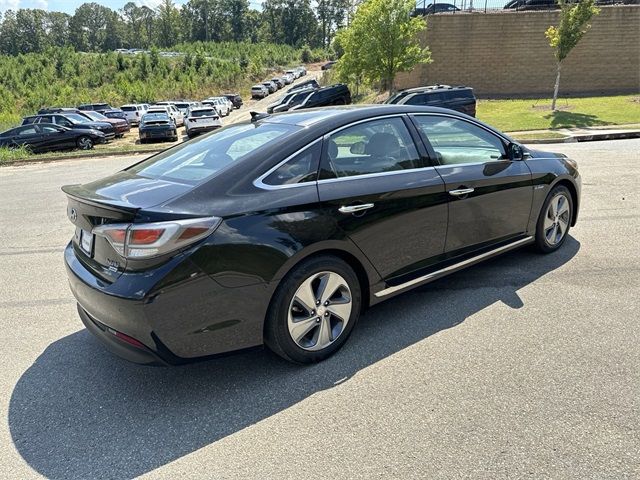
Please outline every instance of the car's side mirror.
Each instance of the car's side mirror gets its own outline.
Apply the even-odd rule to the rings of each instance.
[[[524,150],[522,146],[516,143],[510,143],[508,146],[508,156],[511,161],[520,161],[524,159],[525,155]]]
[[[360,141],[351,145],[350,149],[350,153],[354,154],[361,155],[365,153],[365,143],[361,141]]]

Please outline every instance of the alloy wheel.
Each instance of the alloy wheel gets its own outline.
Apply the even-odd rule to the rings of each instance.
[[[82,137],[78,140],[78,144],[80,148],[84,150],[88,150],[92,148],[93,144],[92,140],[88,137]]]
[[[298,288],[290,304],[288,312],[288,330],[293,341],[300,347],[306,350],[313,351],[321,350],[334,343],[344,330],[351,316],[352,306],[352,297],[348,284],[342,276],[334,272],[324,271],[315,274],[306,279]]]
[[[551,199],[544,218],[543,227],[544,235],[546,240],[549,245],[554,246],[561,242],[567,232],[570,220],[570,203],[565,194],[559,193]]]

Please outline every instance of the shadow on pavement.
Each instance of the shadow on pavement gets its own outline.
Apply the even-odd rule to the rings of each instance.
[[[540,255],[528,250],[517,251],[392,299],[368,311],[343,349],[327,361],[317,365],[302,367],[286,363],[265,350],[242,354],[184,367],[166,368],[143,367],[127,363],[110,355],[84,330],[60,339],[49,346],[19,380],[12,394],[9,409],[9,426],[15,446],[26,462],[39,473],[52,479],[132,478],[155,469],[286,409],[319,391],[330,388],[359,371],[440,331],[454,327],[470,316],[500,300],[515,309],[523,307],[517,291],[569,261],[579,251],[580,243],[569,237],[561,250],[550,255]]]

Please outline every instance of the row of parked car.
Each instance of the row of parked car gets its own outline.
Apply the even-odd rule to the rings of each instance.
[[[307,72],[306,68],[302,66],[288,70],[280,77],[275,77],[253,86],[251,90],[252,98],[262,99],[288,85],[292,84],[297,79],[306,76]]]
[[[36,114],[25,117],[20,126],[0,133],[0,147],[14,148],[25,147],[36,153],[55,150],[90,149],[95,145],[105,143],[124,136],[134,126],[139,126],[139,137],[142,144],[150,140],[163,139],[178,140],[177,127],[184,126],[189,137],[207,130],[221,126],[220,117],[229,115],[232,110],[243,106],[242,98],[236,92],[208,98],[201,102],[191,101],[163,101],[151,105],[145,103],[124,105],[120,108],[114,108],[106,103],[84,104],[74,108],[62,107],[41,108]]]
[[[122,110],[113,108],[104,102],[97,104],[84,104],[74,108],[53,107],[40,109],[36,115],[31,115],[24,118],[20,126],[0,133],[0,147],[13,148],[23,146],[36,153],[49,150],[90,149],[96,144],[100,144],[123,136],[131,127]]]

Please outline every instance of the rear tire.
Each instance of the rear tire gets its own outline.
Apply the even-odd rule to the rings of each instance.
[[[304,261],[297,266],[282,280],[275,293],[268,311],[265,327],[265,344],[276,354],[287,360],[298,363],[314,363],[324,360],[340,349],[347,340],[359,318],[361,306],[361,289],[357,276],[351,267],[341,259],[331,256],[318,256]]]
[[[90,137],[86,136],[82,136],[77,139],[77,145],[79,149],[84,150],[89,150],[93,148],[94,144],[93,140]]]
[[[567,187],[560,185],[552,189],[547,196],[540,212],[536,226],[535,244],[537,249],[543,253],[550,253],[559,249],[565,243],[574,215],[574,210],[573,199],[570,192]]]

